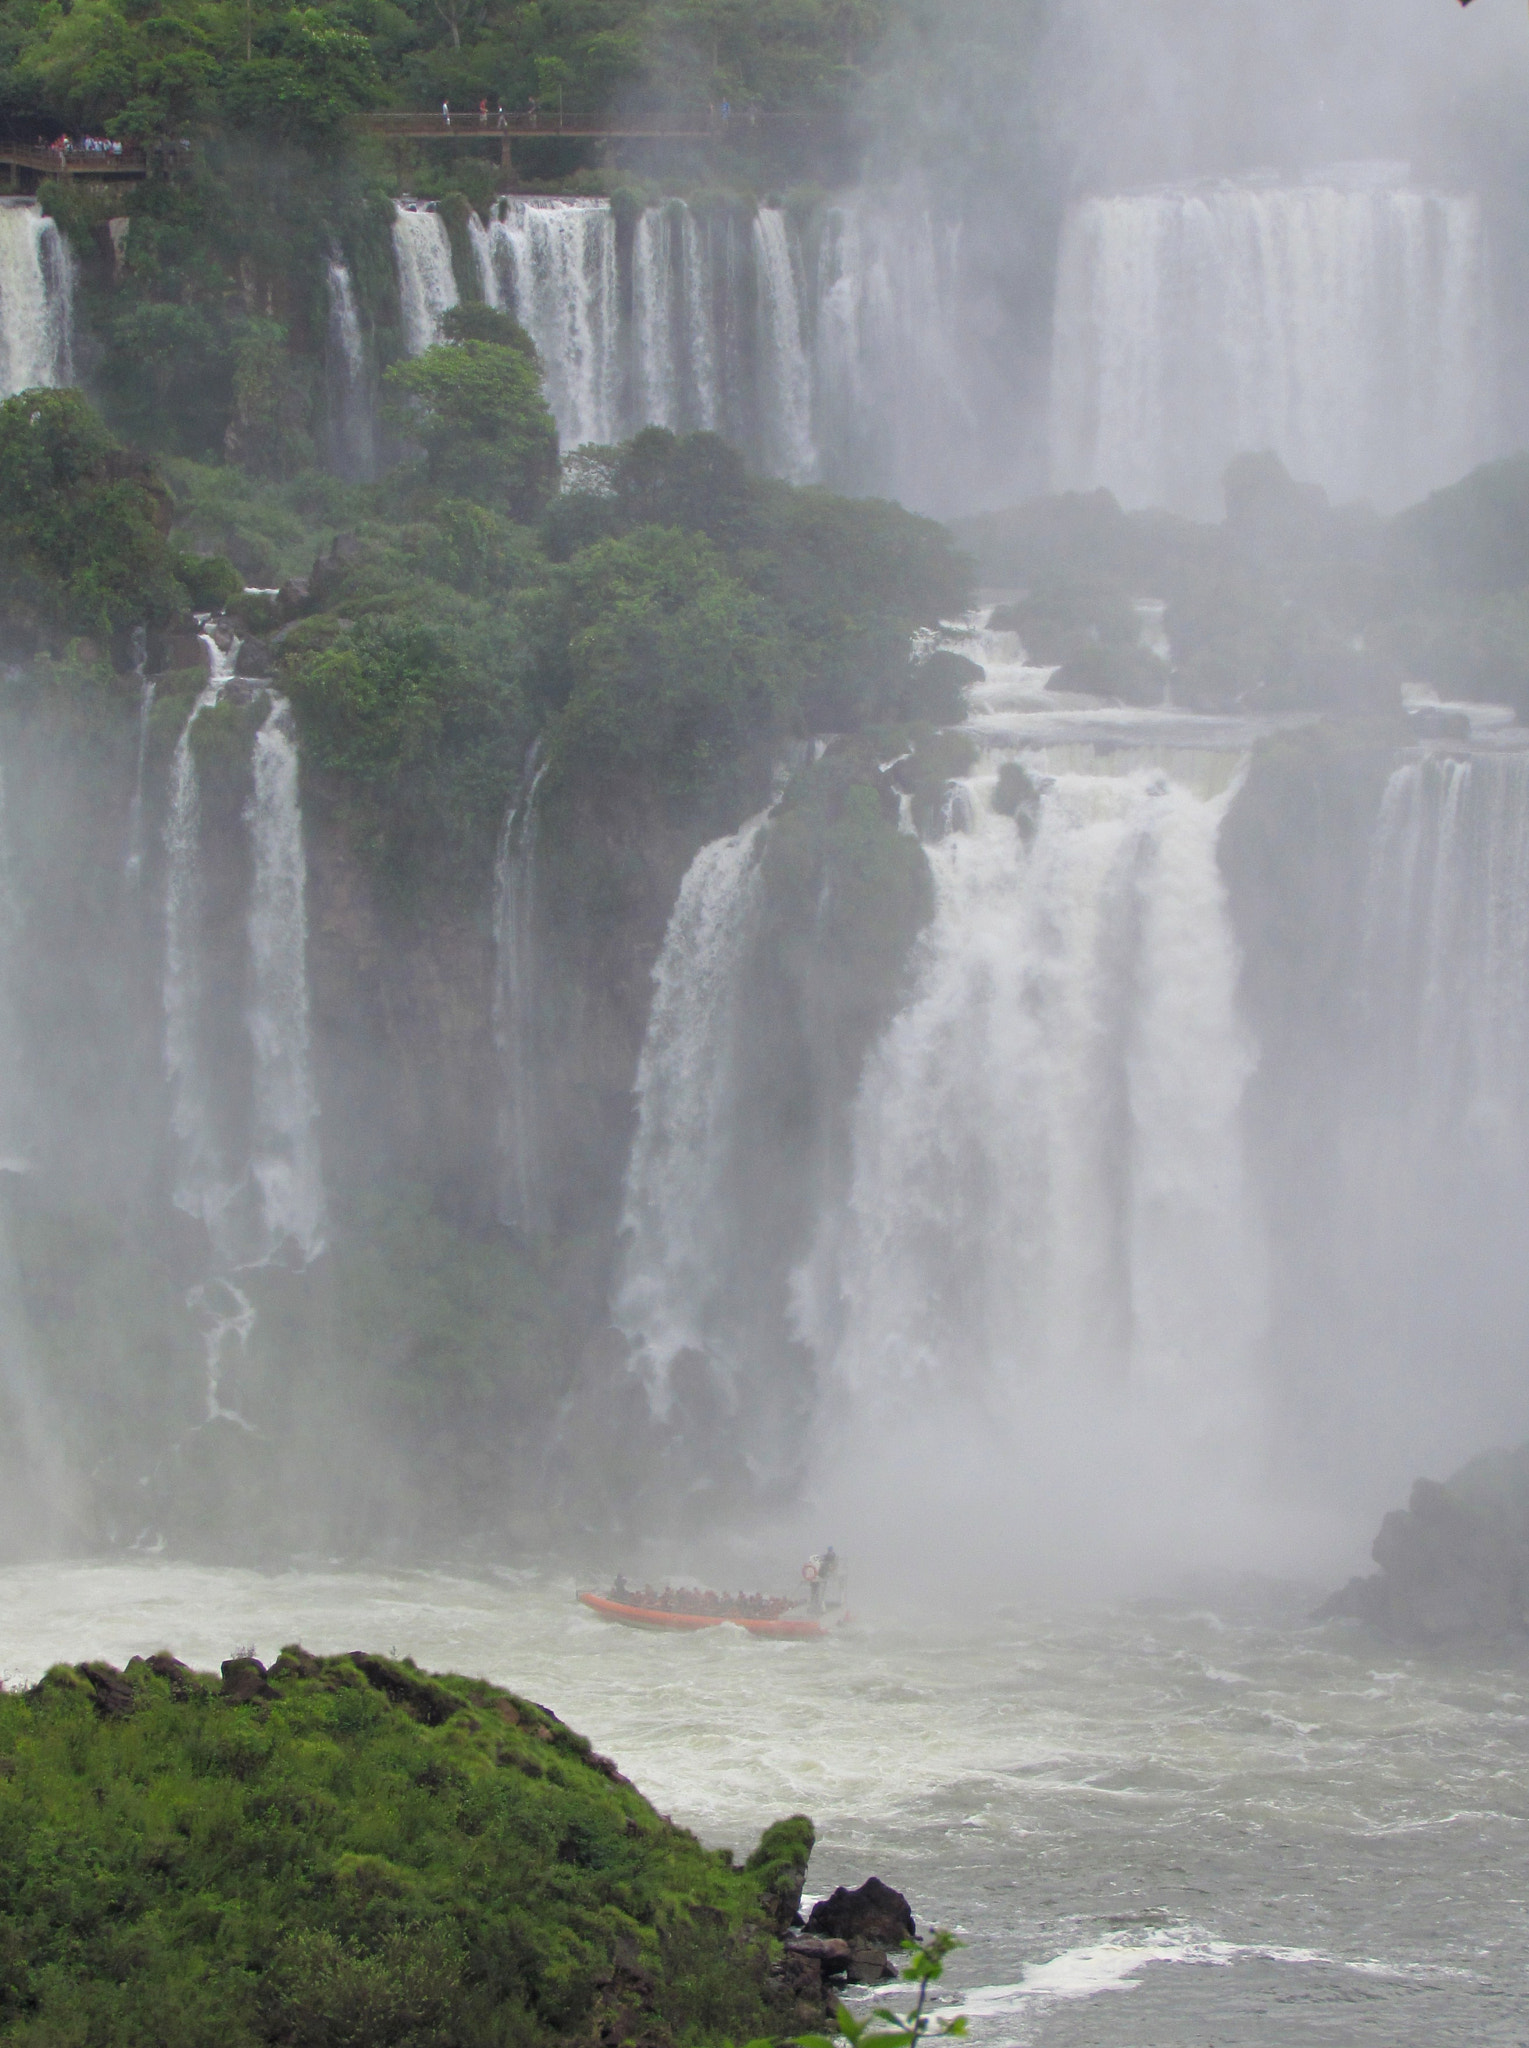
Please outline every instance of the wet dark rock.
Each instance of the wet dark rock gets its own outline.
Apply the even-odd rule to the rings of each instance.
[[[140,1668],[168,1682],[173,1700],[183,1701],[203,1689],[201,1682],[191,1668],[167,1651],[160,1651],[145,1659],[132,1658],[127,1668],[130,1677]]]
[[[309,577],[294,577],[288,579],[281,585],[276,598],[277,611],[284,622],[290,621],[310,609],[312,598]]]
[[[244,639],[239,646],[235,667],[236,674],[242,678],[266,679],[271,674],[272,654],[269,643],[263,639],[252,636]]]
[[[1091,695],[1134,707],[1156,707],[1164,701],[1169,680],[1169,670],[1157,656],[1139,646],[1101,644],[1084,647],[1064,660],[1046,684],[1053,691]]]
[[[120,1671],[106,1662],[90,1662],[76,1667],[93,1690],[97,1711],[105,1718],[125,1717],[134,1711],[136,1696],[131,1681]]]
[[[1316,1618],[1347,1617],[1363,1621],[1396,1640],[1435,1646],[1476,1642],[1521,1645],[1529,1640],[1529,1446],[1510,1452],[1494,1452],[1477,1458],[1444,1483],[1419,1478],[1414,1486],[1408,1508],[1387,1514],[1371,1551],[1380,1572],[1353,1580],[1319,1609]]]
[[[807,1921],[807,1935],[845,1944],[849,1952],[849,1974],[851,1981],[866,1983],[884,1982],[896,1976],[886,1953],[916,1935],[914,1916],[906,1898],[873,1875],[854,1891],[841,1887],[814,1905]]]
[[[1422,705],[1410,708],[1406,714],[1409,729],[1414,736],[1425,739],[1469,739],[1471,735],[1471,722],[1468,714],[1462,710],[1435,705]]]
[[[273,1698],[277,1696],[268,1682],[266,1668],[254,1657],[237,1657],[224,1661],[221,1666],[223,1697],[234,1704],[246,1704],[258,1698]]]
[[[786,1951],[793,1955],[815,1959],[826,1976],[846,1974],[850,1964],[851,1950],[848,1942],[840,1939],[809,1935],[790,1937],[785,1944]]]
[[[461,1709],[461,1701],[443,1687],[412,1671],[404,1664],[354,1651],[350,1660],[375,1688],[383,1692],[393,1704],[403,1707],[415,1720],[432,1727],[442,1725]]]
[[[1012,817],[1027,845],[1033,839],[1038,826],[1041,801],[1051,778],[1035,775],[1018,761],[1007,761],[1000,767],[993,803],[994,810],[1001,815]]]

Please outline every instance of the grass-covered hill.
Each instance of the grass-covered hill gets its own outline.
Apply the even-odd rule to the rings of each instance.
[[[252,1657],[230,1660],[219,1683],[163,1653],[127,1666],[55,1666],[31,1692],[0,1698],[0,2039],[32,2048],[206,2048],[289,2042],[309,2048],[526,2048],[548,2042],[678,2044],[779,2034],[797,2017],[769,1970],[799,1897],[813,1832],[802,1818],[774,1825],[742,1867],[660,1816],[610,1763],[548,1710],[477,1679],[426,1676],[411,1664],[359,1653],[321,1658],[291,1647],[267,1673]]]

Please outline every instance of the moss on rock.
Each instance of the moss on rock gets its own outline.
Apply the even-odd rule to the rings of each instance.
[[[184,2044],[385,2044],[684,2043],[762,2035],[789,2018],[769,1969],[799,1896],[813,1831],[803,1818],[776,1825],[741,1869],[656,1813],[611,1763],[547,1709],[480,1680],[423,1674],[410,1661],[362,1653],[322,1658],[291,1645],[267,1672],[248,1654],[228,1660],[220,1678],[195,1673],[164,1652],[116,1671],[103,1663],[56,1667],[29,1693],[0,1698],[0,2036],[17,2043]]]

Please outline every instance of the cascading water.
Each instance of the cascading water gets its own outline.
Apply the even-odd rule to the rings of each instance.
[[[392,231],[399,288],[403,335],[408,354],[418,355],[440,340],[442,318],[460,299],[454,271],[449,237],[444,219],[433,208],[413,202],[395,203]]]
[[[331,455],[339,473],[365,480],[376,468],[371,389],[363,335],[350,270],[337,256],[328,261],[326,271],[329,314],[326,354],[326,371],[329,394]]]
[[[72,336],[73,308],[73,265],[68,246],[52,220],[31,201],[0,200],[0,398],[34,387],[67,385],[73,381]]]
[[[817,471],[817,455],[812,436],[812,389],[796,263],[785,216],[779,209],[760,208],[752,224],[759,310],[757,333],[764,432],[770,468],[792,482],[810,481]]]
[[[214,1266],[223,1275],[269,1261],[290,1244],[305,1263],[322,1250],[323,1196],[310,1061],[305,868],[298,788],[298,758],[289,705],[273,691],[253,748],[253,791],[244,814],[252,859],[247,931],[250,998],[245,1020],[252,1057],[249,1111],[230,1118],[206,1047],[205,892],[203,881],[201,805],[193,736],[198,718],[218,704],[232,682],[238,643],[224,651],[207,635],[212,672],[183,729],[173,757],[166,831],[165,1065],[171,1088],[171,1122],[177,1150],[174,1201],[208,1230]],[[238,1167],[229,1166],[227,1130],[246,1132]]]
[[[488,260],[481,264],[486,299],[513,311],[536,345],[544,368],[547,396],[565,450],[589,443],[608,444],[621,438],[621,337],[615,223],[608,204],[600,200],[503,200],[489,226]]]
[[[622,1218],[623,1262],[613,1305],[614,1322],[632,1344],[636,1368],[644,1374],[655,1414],[668,1411],[673,1366],[683,1353],[702,1353],[725,1375],[733,1359],[729,1336],[729,1174],[736,1168],[730,1123],[735,1076],[740,978],[754,930],[760,844],[770,814],[766,810],[733,834],[703,846],[686,873],[654,972],[655,994],[636,1079],[638,1122],[626,1178]]]
[[[1055,489],[1111,488],[1128,506],[1163,506],[1199,517],[1219,514],[1219,477],[1232,454],[1271,448],[1297,477],[1323,484],[1341,500],[1363,497],[1390,511],[1454,479],[1481,457],[1489,430],[1492,371],[1483,227],[1478,201],[1407,189],[1405,167],[1372,165],[1290,186],[1229,184],[1087,199],[1071,212],[1064,232],[1056,303],[1053,381],[1053,480]]]
[[[1004,361],[1001,378],[984,375],[973,349],[962,226],[939,216],[919,192],[905,190],[882,204],[852,197],[829,207],[823,218],[810,294],[813,311],[814,432],[821,470],[841,488],[883,491],[909,504],[942,506],[950,502],[951,475],[972,479],[967,489],[983,490],[987,479],[1012,496],[1021,460],[1014,446],[1015,379],[1013,361]]]
[[[298,751],[290,704],[271,690],[267,715],[254,740],[254,790],[245,814],[252,841],[253,869],[248,928],[253,990],[248,1022],[254,1054],[251,1172],[258,1188],[268,1256],[290,1241],[307,1263],[323,1248],[323,1192],[316,1127],[318,1108],[311,1074],[307,950],[306,873],[299,794]]]
[[[507,814],[496,859],[494,920],[496,964],[492,1022],[500,1082],[498,1129],[500,1168],[499,1216],[506,1227],[534,1237],[547,1223],[542,1186],[541,1124],[538,1109],[538,990],[535,876],[538,823],[535,799],[546,768],[538,742],[526,763],[524,798]]]
[[[1261,1322],[1258,1234],[1244,1183],[1238,1113],[1254,1057],[1235,1005],[1238,958],[1217,866],[1216,845],[1237,765],[1222,756],[1074,746],[989,757],[966,786],[965,821],[930,850],[938,898],[912,997],[868,1062],[855,1113],[853,1180],[844,1214],[830,1220],[826,1262],[802,1278],[805,1327],[838,1389],[857,1406],[892,1412],[957,1389],[976,1405],[1013,1419],[1039,1391],[1076,1398],[1083,1413],[1105,1395],[1169,1407],[1184,1428],[1216,1430],[1247,1403]],[[1018,759],[1038,793],[1031,836],[996,804],[1002,758]]]
[[[138,626],[133,633],[134,674],[138,677],[140,701],[134,784],[130,805],[124,859],[124,879],[131,886],[136,886],[141,878],[144,854],[144,786],[150,724],[156,692],[155,681],[146,677],[147,641],[146,630]]]
[[[46,1379],[40,1371],[14,1257],[7,1192],[17,1178],[32,1172],[32,1129],[25,1096],[21,1031],[16,1002],[16,953],[24,922],[13,879],[4,776],[0,773],[0,1532],[7,1543],[22,1550],[53,1541],[67,1524],[72,1491],[65,1467],[62,1432]]]
[[[192,731],[201,715],[218,703],[232,678],[237,648],[224,649],[210,636],[203,637],[209,660],[209,681],[199,694],[178,739],[172,760],[166,826],[166,946],[163,988],[165,1066],[171,1093],[171,1128],[177,1150],[173,1194],[175,1206],[206,1224],[219,1264],[238,1263],[232,1247],[224,1244],[225,1219],[233,1191],[228,1185],[212,1120],[210,1086],[201,1049],[199,1022],[202,1004],[200,794]]]
[[[1316,1409],[1316,1440],[1360,1445],[1382,1471],[1424,1456],[1454,1463],[1501,1435],[1504,1416],[1525,1416],[1517,1333],[1529,1311],[1529,820],[1529,752],[1473,748],[1469,753],[1433,752],[1398,764],[1385,785],[1373,836],[1341,1115],[1330,1158],[1337,1199],[1326,1234],[1338,1249],[1335,1274],[1327,1277],[1308,1399]]]

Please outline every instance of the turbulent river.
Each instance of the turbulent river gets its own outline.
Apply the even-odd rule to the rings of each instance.
[[[811,1891],[878,1873],[908,1892],[921,1921],[955,1925],[968,1942],[951,1975],[975,2042],[1065,2048],[1254,2048],[1254,2044],[1522,2044],[1529,2036],[1529,1978],[1523,1941],[1529,1753],[1529,1670],[1457,1666],[1381,1651],[1343,1625],[1309,1625],[1307,1593],[1258,1589],[1062,1613],[1008,1609],[923,1623],[874,1600],[851,1629],[823,1644],[762,1644],[729,1627],[680,1641],[612,1629],[575,1606],[573,1581],[552,1572],[500,1572],[484,1577],[216,1570],[147,1562],[16,1567],[0,1572],[0,1671],[13,1686],[59,1659],[125,1658],[164,1645],[205,1667],[250,1644],[264,1658],[295,1638],[322,1652],[372,1646],[498,1680],[544,1701],[611,1753],[655,1804],[714,1844],[745,1851],[771,1817],[806,1809],[819,1827]]]

